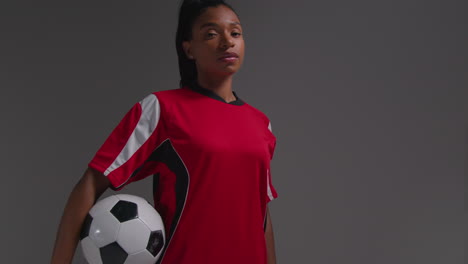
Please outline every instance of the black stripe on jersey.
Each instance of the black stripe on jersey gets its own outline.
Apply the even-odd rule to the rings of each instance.
[[[176,198],[176,208],[169,232],[169,234],[166,234],[166,239],[162,254],[156,264],[160,264],[171,239],[174,233],[180,218],[182,211],[184,207],[189,183],[189,177],[188,172],[183,162],[172,145],[169,139],[167,139],[157,147],[143,164],[134,171],[127,181],[138,174],[146,163],[146,162],[150,161],[163,162],[176,176],[176,184],[175,188]],[[153,193],[156,192],[159,185],[159,181],[160,173],[153,174]]]
[[[160,173],[157,173],[153,175],[153,194],[156,193],[157,190],[159,186],[159,177]]]
[[[189,184],[189,177],[187,169],[171,143],[170,140],[166,140],[151,154],[147,161],[155,161],[164,163],[176,176],[176,184],[175,188],[176,198],[176,208],[169,232],[166,236],[166,241],[165,246],[157,264],[161,263],[166,250],[171,240],[176,228],[185,205],[186,198]],[[157,187],[157,184],[159,184],[159,173],[153,177],[153,188]]]

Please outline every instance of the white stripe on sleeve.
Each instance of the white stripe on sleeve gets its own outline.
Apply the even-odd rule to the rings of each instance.
[[[142,110],[140,118],[134,130],[130,136],[126,144],[120,153],[112,163],[105,171],[104,175],[106,176],[129,160],[146,141],[152,134],[156,128],[158,124],[160,117],[160,107],[158,99],[155,94],[150,94],[141,101],[139,102],[141,106]]]
[[[267,190],[268,198],[269,196],[270,200],[273,200],[274,199],[271,189],[270,184],[269,169],[267,169]]]

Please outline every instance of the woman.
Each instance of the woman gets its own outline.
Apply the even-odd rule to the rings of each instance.
[[[51,263],[71,263],[78,241],[80,228],[90,208],[108,187],[118,191],[131,182],[152,176],[154,184],[154,204],[164,221],[166,232],[166,243],[158,263],[169,264],[219,264],[240,263],[247,264],[276,263],[273,234],[267,203],[278,196],[271,182],[270,161],[273,156],[276,140],[271,131],[271,125],[266,115],[240,99],[232,89],[233,75],[240,69],[244,54],[244,43],[240,21],[234,10],[222,0],[214,1],[185,1],[181,4],[176,41],[181,79],[180,88],[155,92],[146,97],[131,108],[94,156],[84,174],[71,193],[60,224]]]

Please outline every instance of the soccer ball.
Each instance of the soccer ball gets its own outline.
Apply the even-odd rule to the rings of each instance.
[[[144,199],[137,196],[125,194],[119,194],[117,195],[112,195],[97,202],[90,210],[85,220],[80,234],[81,246],[86,259],[91,264],[154,264],[159,258],[165,243],[165,237],[164,226],[161,218],[157,211]]]

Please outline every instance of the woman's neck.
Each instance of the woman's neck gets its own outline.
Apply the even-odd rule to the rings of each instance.
[[[207,78],[202,75],[198,77],[198,84],[202,87],[211,90],[222,98],[228,103],[236,100],[236,98],[232,92],[232,75],[219,77],[220,78]]]

